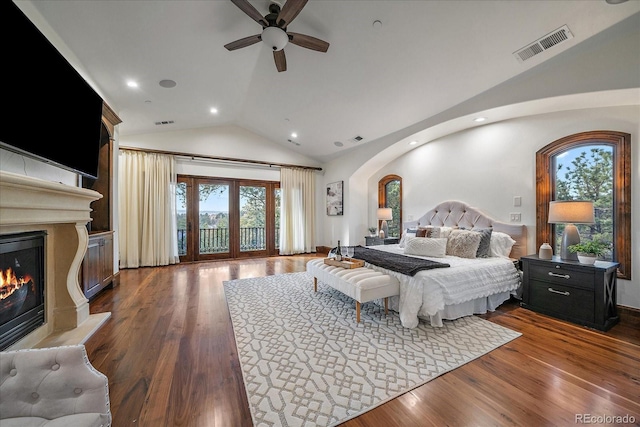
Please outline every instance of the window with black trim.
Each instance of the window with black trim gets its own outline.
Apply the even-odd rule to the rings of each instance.
[[[387,175],[380,180],[378,184],[378,200],[379,208],[391,208],[393,220],[387,221],[389,237],[401,237],[402,219],[402,177],[395,175]],[[378,228],[381,226],[381,221],[379,221]]]

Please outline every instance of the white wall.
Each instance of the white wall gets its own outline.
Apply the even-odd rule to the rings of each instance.
[[[632,240],[632,280],[618,280],[618,304],[640,308],[640,260],[637,253],[640,243],[640,233],[637,229],[640,219],[640,106],[627,106],[566,111],[515,119],[479,127],[443,137],[422,146],[394,160],[370,176],[367,184],[368,204],[366,216],[368,223],[375,223],[375,210],[377,206],[377,184],[379,179],[388,174],[397,174],[403,178],[403,206],[404,222],[410,214],[416,219],[440,202],[451,199],[460,200],[480,209],[496,219],[508,222],[510,212],[522,213],[522,223],[527,227],[529,253],[537,253],[535,238],[536,209],[535,192],[536,175],[535,154],[539,149],[560,138],[576,133],[594,130],[612,130],[630,133],[632,144],[632,236],[627,237]],[[522,207],[513,207],[513,196],[522,196]],[[364,236],[367,230],[363,227],[359,232]]]

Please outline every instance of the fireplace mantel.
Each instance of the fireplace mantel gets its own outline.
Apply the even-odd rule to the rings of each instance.
[[[44,230],[47,234],[45,241],[45,272],[46,312],[44,325],[13,345],[10,349],[27,348],[84,343],[110,316],[110,312],[90,315],[88,301],[80,288],[78,279],[80,267],[87,248],[88,236],[86,225],[90,220],[90,203],[101,198],[101,194],[95,191],[16,174],[0,170],[0,234],[18,233],[28,231]]]

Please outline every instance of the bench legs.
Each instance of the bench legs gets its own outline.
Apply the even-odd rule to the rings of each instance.
[[[360,302],[356,300],[356,319],[357,323],[360,323],[361,303]],[[384,297],[384,303],[385,315],[388,315],[388,297]],[[317,292],[317,288],[318,282],[317,277],[313,277],[314,288],[314,292]]]

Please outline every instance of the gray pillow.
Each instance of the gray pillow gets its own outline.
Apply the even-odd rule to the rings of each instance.
[[[490,247],[492,231],[492,228],[475,228],[475,227],[471,230],[481,233],[482,235],[478,249],[476,255],[477,258],[487,258],[491,256]]]

